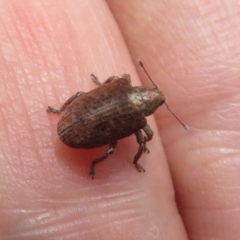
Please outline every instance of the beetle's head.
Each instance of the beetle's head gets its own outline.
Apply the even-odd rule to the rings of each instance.
[[[147,116],[148,116],[154,113],[158,107],[165,103],[165,97],[161,91],[158,90],[160,89],[155,88],[151,89],[143,88],[141,90],[141,94],[143,101],[144,102],[146,107],[145,106],[144,115]]]

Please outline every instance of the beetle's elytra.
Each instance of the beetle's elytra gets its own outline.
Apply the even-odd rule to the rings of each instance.
[[[133,163],[139,172],[144,172],[144,169],[138,162],[143,152],[150,153],[145,144],[152,139],[153,132],[147,122],[146,117],[154,113],[158,107],[165,103],[165,96],[154,84],[154,88],[150,89],[140,86],[135,87],[131,86],[131,80],[129,74],[123,74],[122,77],[113,76],[108,78],[104,83],[101,83],[96,76],[92,75],[92,79],[99,87],[86,93],[82,92],[78,92],[68,99],[59,110],[49,106],[47,112],[63,114],[58,123],[57,130],[61,141],[70,147],[77,148],[83,148],[87,149],[99,147],[109,144],[109,149],[104,155],[94,160],[91,165],[89,173],[94,179],[95,171],[95,165],[104,160],[113,153],[117,145],[117,141],[130,135],[135,134],[140,148],[134,158]],[[141,62],[139,62],[146,73],[149,76]],[[180,123],[186,128],[182,122]]]

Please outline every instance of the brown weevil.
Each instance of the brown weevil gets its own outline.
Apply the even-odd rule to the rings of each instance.
[[[139,61],[140,65],[155,87],[151,89],[140,86],[135,87],[131,86],[130,74],[123,74],[122,77],[112,76],[108,78],[105,82],[101,83],[95,75],[91,75],[93,82],[99,86],[99,87],[86,93],[82,92],[78,92],[68,99],[59,110],[49,106],[47,112],[59,114],[63,112],[63,115],[58,123],[57,131],[61,141],[70,147],[75,148],[81,148],[88,149],[100,147],[109,144],[109,148],[106,153],[92,162],[89,172],[93,179],[95,175],[95,165],[101,162],[114,153],[117,145],[117,141],[130,135],[135,134],[139,147],[138,151],[134,158],[133,163],[139,172],[145,172],[144,168],[137,162],[143,153],[150,153],[145,143],[151,140],[153,136],[153,132],[147,122],[146,117],[154,113],[157,108],[164,103],[168,109],[182,125],[187,130],[187,126],[181,122],[168,106],[165,102],[165,97],[161,91],[156,86],[144,67],[143,63]]]

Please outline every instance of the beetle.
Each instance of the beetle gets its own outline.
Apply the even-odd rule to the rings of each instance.
[[[150,152],[145,144],[153,138],[153,132],[147,122],[146,117],[154,113],[159,106],[165,104],[167,108],[182,125],[187,130],[187,126],[181,122],[168,106],[164,95],[155,84],[149,75],[141,61],[138,62],[154,86],[152,89],[141,86],[132,87],[131,82],[130,74],[124,74],[120,77],[114,76],[109,77],[105,82],[101,83],[95,75],[91,75],[93,82],[99,87],[86,93],[80,91],[75,94],[66,101],[59,110],[49,106],[46,112],[59,114],[64,113],[57,124],[57,131],[61,141],[71,148],[79,148],[90,149],[99,147],[110,144],[106,153],[93,161],[90,167],[89,173],[94,179],[95,173],[95,166],[113,154],[117,146],[117,141],[128,136],[135,134],[139,148],[134,158],[133,163],[139,172],[145,172],[145,170],[138,162],[142,154]]]

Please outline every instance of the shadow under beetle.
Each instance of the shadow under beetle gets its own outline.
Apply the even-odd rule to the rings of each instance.
[[[63,112],[63,115],[58,122],[57,131],[61,141],[70,147],[75,148],[81,148],[88,149],[100,147],[109,144],[109,148],[106,153],[92,162],[89,172],[93,179],[95,175],[95,165],[101,162],[114,153],[117,145],[117,141],[130,135],[135,134],[139,147],[138,151],[134,158],[133,163],[139,172],[146,172],[138,162],[143,152],[150,153],[145,143],[151,140],[153,136],[153,132],[147,122],[146,117],[154,113],[157,108],[163,104],[165,104],[169,110],[182,125],[187,130],[187,126],[180,121],[177,117],[169,108],[165,101],[165,97],[155,84],[145,69],[142,62],[140,60],[139,63],[155,87],[151,89],[140,86],[135,87],[131,86],[130,74],[123,74],[122,77],[112,76],[108,78],[105,82],[101,83],[95,75],[91,75],[93,82],[99,86],[99,87],[86,93],[82,92],[78,92],[68,99],[59,110],[49,106],[47,112],[59,114]]]

